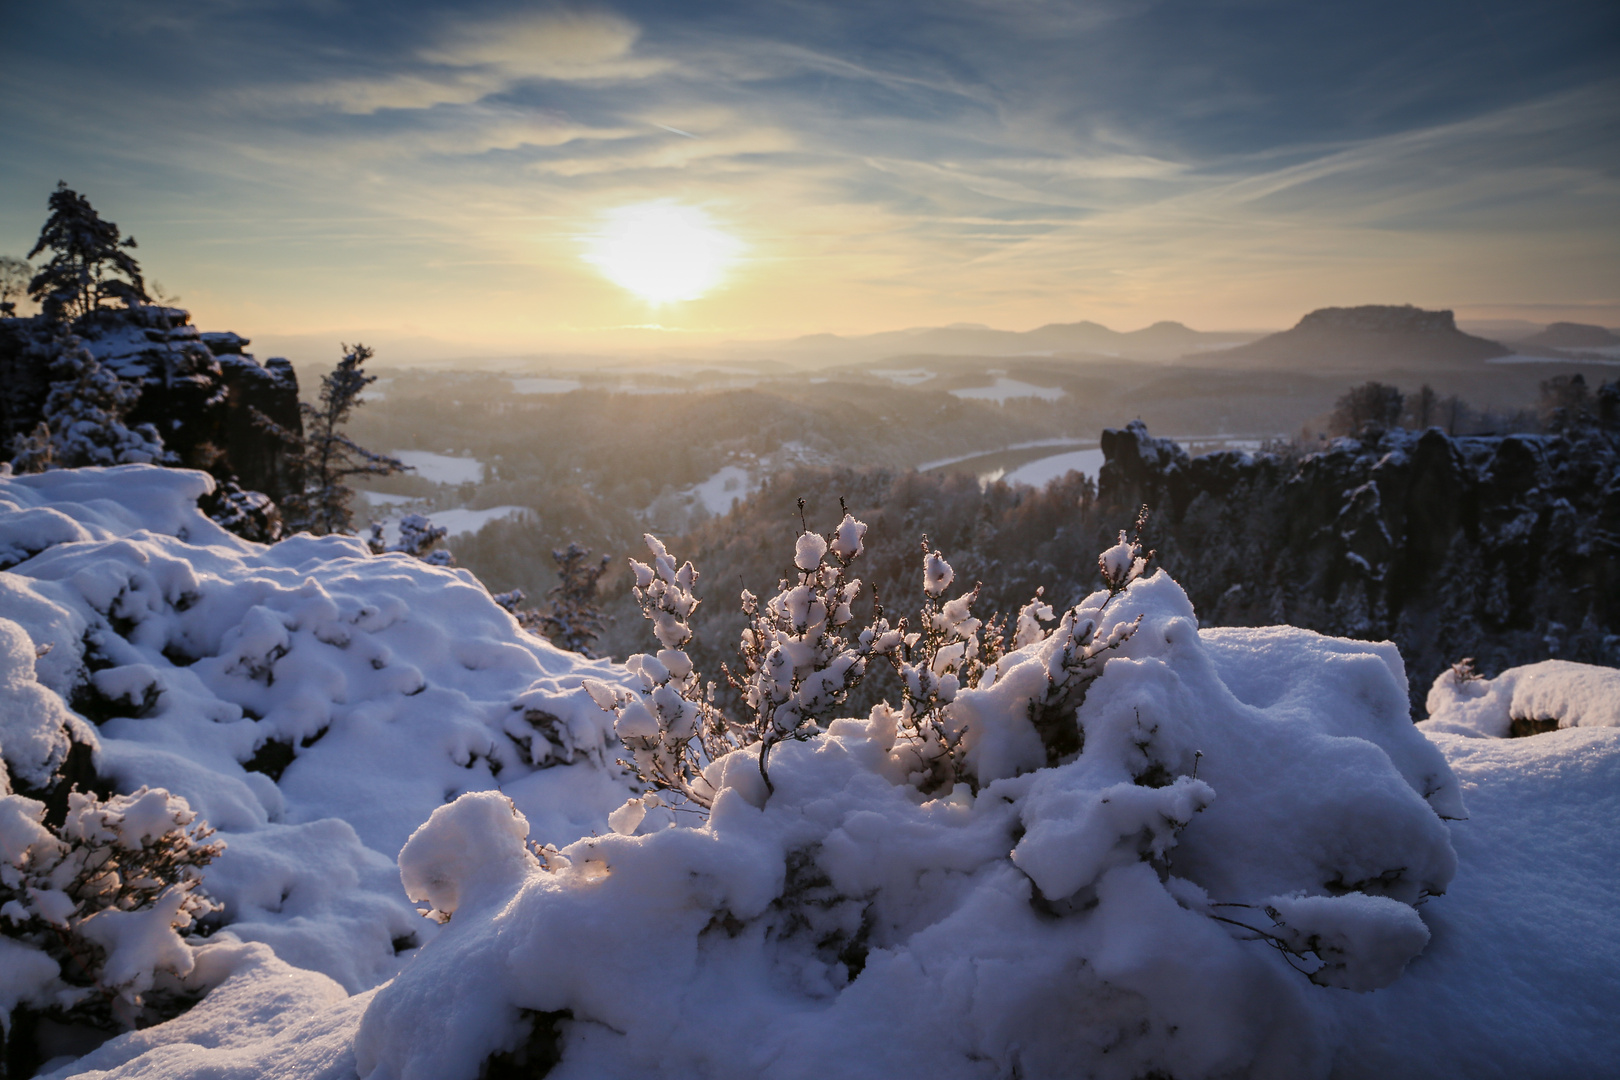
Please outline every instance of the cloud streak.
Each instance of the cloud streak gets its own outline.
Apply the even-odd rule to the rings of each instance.
[[[223,323],[281,308],[287,329],[425,318],[418,296],[434,295],[432,318],[523,344],[569,339],[562,326],[724,326],[765,334],[970,320],[1015,326],[1084,316],[1133,325],[1173,316],[1211,327],[1288,322],[1307,306],[1372,300],[1597,304],[1620,294],[1619,16],[1610,6],[1569,0],[1530,10],[1491,0],[1460,22],[1449,5],[1372,0],[1360,5],[967,2],[811,5],[777,1],[543,9],[491,0],[471,9],[407,0],[387,8],[147,2],[135,20],[114,0],[65,0],[24,12],[0,52],[0,121],[12,135],[14,168],[0,173],[0,247],[26,247],[50,183],[68,177],[149,243],[164,221],[191,222],[152,249],[165,281],[204,276]],[[702,207],[745,241],[752,255],[726,291],[655,317],[603,283],[580,258],[580,240],[618,206],[657,199]],[[72,39],[70,26],[117,26],[116,35]]]

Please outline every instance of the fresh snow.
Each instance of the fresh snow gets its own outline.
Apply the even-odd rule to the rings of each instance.
[[[979,387],[950,390],[951,394],[960,398],[978,400],[990,400],[1002,403],[1015,398],[1032,397],[1053,402],[1061,399],[1068,393],[1060,388],[1042,387],[1000,375],[990,387]]]
[[[709,513],[718,516],[729,512],[735,500],[747,497],[757,485],[752,472],[748,469],[735,465],[726,465],[719,470],[707,480],[686,490],[687,494],[703,505]]]
[[[395,450],[388,453],[413,469],[416,474],[433,483],[454,485],[481,482],[485,474],[485,466],[477,459],[417,450]]]
[[[225,906],[226,935],[269,944],[284,961],[325,974],[353,992],[390,978],[402,962],[395,943],[425,940],[431,927],[415,916],[401,889],[393,859],[406,838],[437,807],[463,792],[500,787],[529,812],[538,836],[558,844],[606,827],[606,816],[627,791],[611,766],[610,723],[577,685],[585,672],[616,679],[613,672],[526,634],[467,571],[437,569],[404,555],[373,556],[359,538],[298,536],[266,548],[223,532],[195,507],[212,482],[201,472],[126,465],[0,479],[0,644],[25,633],[6,655],[43,653],[28,671],[14,665],[0,677],[0,751],[11,774],[34,783],[72,739],[93,746],[100,773],[126,792],[147,784],[180,795],[217,830],[227,850],[208,870],[205,889]],[[88,694],[109,717],[92,730],[63,704]],[[282,746],[280,779],[242,767]]]
[[[1084,751],[1049,764],[1030,718],[1063,639],[1021,622],[1017,649],[955,699],[976,786],[920,794],[889,714],[834,720],[816,737],[775,747],[767,793],[753,748],[724,756],[703,774],[716,792],[709,815],[635,795],[614,763],[613,718],[591,696],[636,674],[559,651],[523,632],[468,573],[371,553],[357,538],[299,536],[266,548],[225,534],[194,507],[207,476],[138,465],[0,478],[0,773],[35,784],[79,741],[121,793],[161,787],[185,799],[228,844],[202,884],[224,907],[222,926],[191,950],[184,985],[208,996],[176,1020],[115,1038],[51,1077],[473,1080],[490,1054],[520,1046],[533,1014],[557,1013],[562,1057],[551,1077],[1215,1077],[1600,1076],[1620,1057],[1620,933],[1611,914],[1620,879],[1620,813],[1616,672],[1555,661],[1434,685],[1429,722],[1410,723],[1402,659],[1392,645],[1329,638],[1292,627],[1202,630],[1181,587],[1161,573],[1085,602],[1103,635],[1136,626],[1105,658],[1076,715]],[[40,992],[56,977],[30,948],[0,936],[0,1007]],[[132,959],[181,967],[172,936],[128,920],[107,938]],[[11,859],[33,836],[0,782],[0,853]],[[291,750],[280,779],[242,768],[273,739]],[[1497,738],[1521,716],[1561,726],[1532,738]],[[932,573],[946,613],[960,607],[943,561]],[[148,801],[133,800],[126,828],[150,832]],[[1311,955],[1293,965],[1257,932]],[[820,546],[803,540],[793,555],[811,564]],[[831,548],[848,555],[861,545],[840,533]],[[96,704],[94,727],[68,703]]]

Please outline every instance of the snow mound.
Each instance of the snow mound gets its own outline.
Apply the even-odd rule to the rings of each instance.
[[[356,1067],[369,1080],[474,1078],[489,1055],[522,1047],[537,1014],[556,1022],[562,1058],[552,1077],[871,1077],[1327,1075],[1340,1037],[1329,1015],[1342,996],[1395,982],[1430,937],[1413,904],[1445,891],[1457,868],[1445,817],[1462,814],[1460,793],[1446,761],[1406,717],[1404,675],[1394,649],[1289,630],[1203,632],[1181,588],[1162,574],[1132,583],[1111,606],[1093,597],[1102,636],[1134,623],[1077,711],[1083,749],[1054,765],[1046,763],[1030,714],[1055,662],[1057,634],[1010,654],[958,702],[980,733],[969,755],[979,784],[929,799],[910,783],[891,715],[836,720],[816,739],[776,744],[766,794],[753,747],[732,753],[705,772],[718,790],[706,822],[683,828],[661,813],[539,855],[521,842],[527,825],[496,793],[471,794],[436,812],[401,852],[401,877],[449,923],[369,1005],[356,1036]]]
[[[374,556],[359,538],[296,536],[270,547],[245,542],[208,521],[195,502],[212,484],[205,474],[140,465],[0,477],[0,549],[16,559],[0,577],[0,755],[19,782],[41,786],[75,740],[93,747],[98,775],[122,792],[148,786],[174,792],[218,830],[227,850],[208,870],[206,889],[222,903],[229,934],[272,945],[284,960],[322,972],[353,992],[391,977],[406,950],[433,930],[413,913],[396,875],[393,855],[434,810],[464,793],[500,787],[530,812],[542,840],[563,844],[606,824],[606,814],[627,795],[609,748],[611,722],[578,686],[583,675],[617,679],[614,669],[565,653],[522,631],[473,577],[401,555]]]
[[[1441,674],[1432,686],[1426,703],[1431,717],[1421,724],[1426,731],[1496,738],[1574,727],[1620,727],[1620,670],[1565,661],[1551,660],[1509,669],[1493,679],[1473,678],[1451,670]]]

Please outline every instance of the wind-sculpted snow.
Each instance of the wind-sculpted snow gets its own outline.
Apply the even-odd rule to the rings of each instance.
[[[12,553],[0,582],[0,639],[6,657],[40,655],[25,680],[17,663],[0,672],[0,750],[13,777],[38,788],[66,754],[70,738],[93,747],[98,776],[121,792],[148,785],[178,794],[218,832],[227,850],[207,872],[207,892],[224,904],[223,922],[238,939],[268,942],[285,961],[326,973],[353,992],[390,977],[401,962],[395,952],[429,936],[401,890],[392,856],[434,809],[466,792],[501,787],[529,812],[540,838],[562,844],[596,828],[627,793],[606,744],[611,724],[577,686],[584,673],[613,679],[613,673],[525,634],[468,573],[437,569],[405,556],[373,556],[358,538],[298,536],[268,548],[237,539],[208,520],[195,505],[212,481],[198,472],[132,466],[0,477],[0,553]],[[67,706],[97,722],[94,731]]]
[[[911,783],[882,717],[835,720],[822,737],[776,746],[767,793],[751,748],[735,752],[705,773],[719,788],[706,824],[690,828],[649,814],[636,834],[589,837],[539,858],[522,842],[527,825],[496,793],[472,794],[436,811],[400,854],[406,886],[449,924],[369,1006],[356,1041],[356,1065],[371,1080],[475,1077],[488,1055],[520,1045],[529,1015],[565,1015],[557,1077],[874,1077],[1327,1075],[1337,1038],[1326,1018],[1339,994],[1393,983],[1429,939],[1414,902],[1443,893],[1457,868],[1444,816],[1463,813],[1446,761],[1404,718],[1404,679],[1394,650],[1285,630],[1200,633],[1184,592],[1162,573],[1128,586],[1097,632],[1141,620],[1092,686],[1078,714],[1084,749],[1064,764],[1045,766],[1029,707],[1045,687],[1055,635],[1000,659],[994,676],[959,697],[998,754],[978,759],[980,787],[925,799]]]

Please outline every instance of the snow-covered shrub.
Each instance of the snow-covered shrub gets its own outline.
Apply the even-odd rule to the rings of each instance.
[[[499,788],[512,795],[544,841],[559,844],[608,827],[607,816],[631,792],[610,751],[611,721],[578,685],[585,674],[615,682],[620,673],[519,632],[471,574],[400,557],[375,558],[359,538],[294,536],[269,547],[248,542],[213,523],[197,506],[213,482],[202,473],[142,465],[0,477],[0,746],[20,793],[51,802],[63,766],[87,766],[86,786],[126,793],[147,785],[181,795],[229,847],[208,869],[207,891],[224,905],[214,935],[270,944],[286,962],[325,973],[355,994],[391,977],[434,928],[420,924],[400,888],[393,855],[433,810],[465,792]]]
[[[376,555],[395,553],[405,554],[421,560],[430,565],[444,567],[453,565],[454,558],[450,550],[436,547],[449,533],[446,527],[436,526],[424,515],[413,513],[404,516],[399,523],[399,541],[389,546],[384,537],[384,525],[379,522],[372,524],[368,547]]]
[[[401,871],[414,896],[452,921],[369,1006],[355,1045],[361,1076],[473,1078],[486,1058],[524,1043],[526,1016],[558,1017],[562,1075],[706,1076],[1326,1076],[1334,1033],[1316,996],[1388,985],[1429,939],[1415,905],[1444,891],[1457,867],[1444,818],[1463,815],[1458,788],[1441,754],[1411,725],[1400,658],[1392,646],[1331,639],[1293,629],[1202,631],[1182,589],[1163,572],[1144,578],[1145,554],[1126,538],[1101,559],[1107,585],[1045,629],[1053,613],[1037,597],[1006,654],[987,659],[974,687],[958,687],[942,722],[960,730],[966,782],[929,797],[891,709],[852,719],[788,709],[765,783],[758,769],[766,731],[715,721],[683,655],[697,574],[653,542],[654,562],[637,568],[639,597],[665,649],[626,663],[638,691],[594,694],[618,711],[620,734],[663,769],[667,788],[708,806],[706,817],[682,819],[635,801],[614,815],[614,834],[582,839],[536,859],[520,817],[490,796],[467,797],[436,812],[401,853]],[[861,645],[838,607],[850,581],[823,560],[835,541],[806,532],[795,545],[797,580],[757,607],[757,644],[795,654],[744,673],[780,672],[770,703],[801,656],[808,677],[836,687]],[[1071,708],[1075,747],[1053,759],[1040,722],[1044,708]],[[945,600],[932,613],[960,646],[976,629]],[[930,597],[944,597],[952,582],[943,559],[926,560]],[[465,988],[448,1004],[441,987]],[[817,738],[789,737],[813,724]]]
[[[603,619],[598,598],[598,583],[609,562],[608,554],[593,559],[589,550],[571,541],[565,549],[553,549],[552,557],[557,566],[559,582],[548,592],[549,608],[538,616],[537,625],[540,632],[559,647],[591,658],[595,657],[594,644],[603,629]]]
[[[45,826],[45,804],[17,794],[0,795],[0,935],[49,957],[51,966],[23,960],[32,976],[28,1002],[64,1018],[126,1027],[177,1013],[186,1004],[176,999],[178,984],[163,976],[184,977],[192,968],[191,952],[183,937],[199,919],[219,907],[200,889],[202,869],[223,851],[224,844],[207,842],[213,831],[199,821],[183,798],[143,787],[131,794],[103,800],[77,792],[70,794],[65,821],[55,829]],[[22,959],[10,951],[8,968]]]
[[[228,531],[247,540],[259,543],[273,543],[282,537],[283,525],[279,509],[271,498],[265,493],[243,489],[234,478],[216,482],[215,491],[199,499],[199,505],[210,519]]]
[[[1620,669],[1553,660],[1508,669],[1493,679],[1481,678],[1468,660],[1437,677],[1428,695],[1429,720],[1423,722],[1424,730],[1490,738],[1518,737],[1577,727],[1620,727]]]

